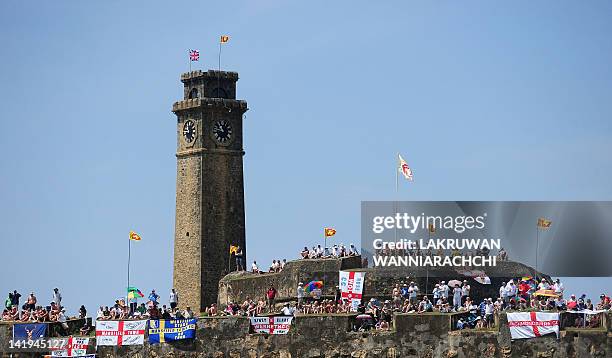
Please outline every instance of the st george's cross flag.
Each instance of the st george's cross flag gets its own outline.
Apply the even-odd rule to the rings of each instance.
[[[250,317],[250,323],[252,328],[255,333],[266,333],[276,335],[287,334],[290,328],[292,322],[293,316],[271,316],[269,317]]]
[[[89,338],[83,337],[73,337],[71,336],[67,338],[51,338],[58,344],[52,344],[52,347],[59,347],[57,348],[51,348],[51,357],[73,357],[86,355],[89,342]]]
[[[413,176],[411,168],[408,165],[406,161],[402,158],[400,154],[398,154],[399,162],[399,166],[398,170],[406,179],[411,181],[413,180]]]
[[[147,320],[129,321],[104,321],[98,320],[96,323],[96,345],[103,346],[113,346],[136,345],[140,345],[144,344],[144,337],[147,324]]]
[[[364,282],[365,272],[343,271],[339,271],[339,285],[341,292],[341,298],[346,300],[351,303],[352,310],[356,310],[362,299],[363,290]]]
[[[512,339],[520,339],[536,337],[552,333],[556,333],[557,339],[559,336],[559,313],[537,312],[514,312],[510,313],[507,313],[508,322]]]

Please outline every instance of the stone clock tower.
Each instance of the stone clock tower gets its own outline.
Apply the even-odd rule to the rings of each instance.
[[[219,279],[228,272],[228,265],[235,269],[235,260],[230,260],[229,245],[239,245],[245,254],[246,262],[243,166],[243,114],[248,110],[246,101],[236,99],[236,84],[238,77],[237,72],[211,71],[194,71],[180,75],[184,87],[184,99],[174,103],[172,111],[177,115],[177,154],[176,216],[175,229],[173,286],[179,294],[179,305],[183,308],[189,306],[196,312],[217,301]]]

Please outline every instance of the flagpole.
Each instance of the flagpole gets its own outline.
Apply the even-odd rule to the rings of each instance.
[[[539,226],[536,226],[536,268],[536,272],[534,276],[538,277],[537,276],[538,272],[538,261],[539,243]]]
[[[131,237],[128,241],[128,256],[127,275],[127,286],[126,290],[129,289],[130,285],[130,269],[131,251]],[[127,301],[127,297],[126,295],[126,299]]]
[[[190,74],[192,69],[191,66],[191,61],[192,63],[191,56],[191,50],[189,50],[188,53],[189,70],[189,72]]]
[[[326,241],[327,237],[325,230],[326,231],[324,227],[324,251],[327,247]],[[325,251],[322,253],[325,254]]]

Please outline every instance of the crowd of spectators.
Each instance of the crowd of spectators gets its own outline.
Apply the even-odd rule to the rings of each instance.
[[[300,257],[303,259],[309,259],[332,258],[344,257],[353,256],[358,256],[359,253],[354,244],[350,244],[348,248],[342,243],[340,245],[336,245],[336,244],[331,247],[321,247],[321,245],[313,246],[310,250],[306,245],[300,253]]]
[[[124,298],[117,299],[112,306],[100,306],[96,314],[96,320],[128,320],[151,319],[174,319],[193,318],[197,317],[189,306],[182,310],[179,306],[179,293],[173,288],[169,294],[168,301],[168,305],[164,304],[160,305],[160,296],[153,289],[147,298],[147,302],[138,304],[136,297],[129,298],[131,304],[126,306]]]

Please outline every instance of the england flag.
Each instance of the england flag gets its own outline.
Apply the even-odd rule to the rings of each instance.
[[[507,313],[508,322],[510,329],[512,339],[520,339],[536,337],[552,333],[556,333],[557,339],[559,336],[559,313],[537,312],[514,312],[512,313]]]

